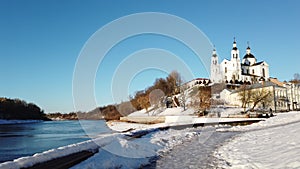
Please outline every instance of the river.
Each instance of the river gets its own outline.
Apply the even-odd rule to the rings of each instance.
[[[83,121],[48,121],[32,123],[20,124],[0,124],[0,163],[3,162],[12,160],[20,157],[29,156],[41,152],[55,148],[88,140],[97,136],[101,134],[113,132],[106,126],[105,121],[101,120],[87,120]]]

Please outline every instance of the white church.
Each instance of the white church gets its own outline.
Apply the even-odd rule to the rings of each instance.
[[[240,56],[239,50],[237,47],[236,41],[234,38],[233,47],[231,53],[231,60],[225,59],[219,64],[217,52],[214,48],[211,60],[211,68],[210,78],[211,82],[216,83],[223,83],[240,84],[245,83],[252,84],[261,81],[267,81],[269,78],[269,65],[264,61],[258,62],[255,56],[251,52],[249,45],[246,49],[246,53],[241,61]]]

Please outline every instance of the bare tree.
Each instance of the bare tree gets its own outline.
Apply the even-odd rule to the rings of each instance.
[[[248,86],[244,85],[241,87],[241,91],[238,94],[239,99],[242,103],[242,108],[244,108],[244,113],[246,110],[247,104],[248,106],[251,102],[251,98],[253,94],[253,91],[251,89],[247,89],[247,87]]]
[[[208,109],[211,105],[211,87],[209,86],[202,86],[200,87],[199,88],[199,94],[200,108],[204,110]]]
[[[167,78],[167,83],[168,81],[169,88],[172,92],[173,96],[175,94],[178,94],[180,91],[180,86],[182,83],[182,79],[180,74],[176,71],[172,71]]]
[[[185,112],[187,106],[186,104],[188,97],[189,93],[188,95],[188,87],[186,85],[182,85],[180,88],[180,90],[179,101]]]
[[[200,109],[200,99],[199,94],[200,96],[199,91],[199,87],[195,86],[191,88],[189,92],[189,96],[191,99],[190,106],[194,108],[195,111],[199,111]]]
[[[299,73],[295,73],[294,76],[294,80],[296,80],[300,81],[300,74]]]
[[[238,94],[239,99],[242,103],[242,108],[243,106],[245,112],[246,107],[250,104],[252,104],[251,111],[253,111],[258,104],[261,103],[265,105],[267,105],[271,103],[272,101],[272,92],[264,88],[256,89],[247,88],[246,86],[243,86]]]
[[[253,105],[251,109],[253,111],[256,106],[260,103],[264,103],[267,104],[271,102],[272,98],[272,92],[267,90],[263,88],[253,91],[251,98],[251,101]]]
[[[150,107],[149,96],[147,94],[143,94],[145,95],[140,96],[137,101],[143,109],[145,109],[149,116],[148,108]]]
[[[299,73],[295,73],[294,75],[294,79],[293,79],[289,82],[296,83],[294,84],[299,83],[300,83],[300,74]]]

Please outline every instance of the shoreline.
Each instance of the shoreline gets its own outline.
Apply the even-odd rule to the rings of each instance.
[[[246,128],[252,128],[258,126],[264,126],[265,123],[275,125],[280,125],[285,123],[289,121],[283,118],[283,122],[280,122],[284,116],[280,117],[274,117],[268,120],[257,123],[253,125],[230,127],[226,126],[220,127],[209,127],[217,124],[215,123],[209,122],[210,125],[204,124],[205,127],[197,128],[195,127],[203,126],[203,123],[193,124],[174,124],[166,126],[166,124],[162,125],[154,125],[150,129],[148,124],[147,127],[149,128],[138,128],[131,131],[115,133],[90,141],[80,143],[74,146],[73,147],[69,145],[62,148],[55,149],[62,153],[59,157],[54,159],[63,158],[70,155],[71,156],[77,153],[85,151],[91,151],[99,150],[103,147],[107,146],[114,146],[109,144],[113,142],[120,139],[127,140],[126,142],[130,142],[133,140],[138,140],[142,137],[148,135],[147,137],[157,137],[154,135],[160,132],[155,132],[158,130],[162,132],[171,130],[180,132],[185,133],[185,131],[180,131],[188,129],[189,132],[193,131],[197,131],[201,138],[201,133],[206,133],[200,130],[208,128],[216,128],[214,133],[207,143],[212,143],[209,150],[209,154],[205,153],[203,154],[208,155],[213,159],[208,160],[206,159],[203,161],[211,161],[206,163],[211,166],[214,162],[213,156],[211,154],[218,146],[222,146],[225,142],[233,136],[227,137],[226,134],[232,134],[236,135],[239,131],[242,132],[244,131],[247,132]],[[22,168],[31,167],[35,165],[33,161],[30,160],[43,154],[46,155],[54,150],[49,150],[49,151],[42,153],[29,157],[23,157],[19,159],[13,161],[2,163],[0,164],[0,168],[4,166],[3,164],[10,164],[16,168]],[[160,162],[164,160],[163,158],[152,157],[151,162],[155,163],[155,166],[162,166]],[[188,140],[182,143],[182,147],[188,148],[188,145],[195,142],[196,136],[193,141]],[[174,150],[172,146],[167,153],[165,154],[171,156],[173,150],[175,153],[180,146],[177,147],[175,144]],[[37,163],[45,164],[54,158],[46,160],[42,157],[40,160],[36,160]],[[90,158],[85,159],[79,155],[80,160],[75,163],[77,164],[81,162],[86,163]],[[98,153],[94,153],[87,156],[96,159],[94,158],[99,158]],[[212,140],[219,140],[217,139],[212,139],[224,134],[224,136],[219,138],[220,142],[212,142]],[[185,138],[190,138],[189,134],[184,136],[178,141],[185,141]],[[66,148],[74,149],[71,151],[65,153]],[[80,146],[80,144],[91,144],[87,146]],[[196,141],[201,141],[206,140],[202,138],[203,139],[197,139]],[[292,115],[296,115],[298,114],[292,113],[286,113]],[[273,121],[276,122],[276,120],[281,123],[273,123]],[[204,142],[200,145],[205,147]],[[62,160],[62,163],[67,162],[66,160]],[[98,140],[97,144],[91,142],[97,141]],[[162,137],[171,137],[166,135],[165,135]],[[230,123],[234,124],[234,120]],[[240,128],[245,129],[241,131]],[[194,137],[193,133],[191,137]]]
[[[80,144],[91,144],[85,148],[77,149],[81,147],[76,145],[73,147],[69,145],[55,149],[53,150],[60,150],[61,153],[65,148],[66,150],[65,155],[61,155],[56,158],[44,159],[43,161],[43,157],[34,164],[31,162],[30,158],[41,156],[51,156],[51,150],[41,153],[36,154],[32,156],[27,157],[23,157],[15,160],[2,163],[3,165],[11,163],[13,165],[29,169],[34,168],[44,168],[49,165],[53,166],[53,164],[57,164],[59,166],[57,162],[58,160],[61,166],[69,166],[70,161],[68,159],[75,157],[78,159],[71,161],[71,164],[74,165],[84,161],[95,154],[101,146],[92,142],[96,141],[97,143],[97,139],[94,140],[91,140],[79,143]],[[203,127],[203,126],[207,127],[212,126],[217,124],[215,123],[210,123],[206,124],[202,123],[196,124],[186,124],[166,125],[158,127],[150,128],[142,130],[136,130],[128,132],[114,133],[119,137],[111,137],[111,142],[113,139],[127,137],[133,139],[137,139],[149,134],[150,133],[154,133],[157,131],[163,131],[171,129],[180,131],[186,129],[191,128],[195,128],[200,131]],[[104,146],[110,142],[103,143],[99,142]],[[26,166],[22,166],[22,163],[28,165]],[[111,133],[109,137],[114,135]],[[108,139],[104,137],[100,139]],[[202,128],[196,128],[200,126]],[[69,154],[68,151],[72,151]],[[92,151],[94,153],[88,153]],[[73,149],[75,150],[69,150]]]

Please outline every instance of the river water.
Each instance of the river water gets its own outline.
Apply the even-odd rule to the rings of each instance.
[[[97,136],[101,134],[113,132],[106,126],[105,121],[101,120],[87,120],[85,121],[49,121],[33,123],[21,124],[0,124],[0,163],[3,162],[12,160],[17,158],[31,155],[48,150],[59,147],[88,140]]]

